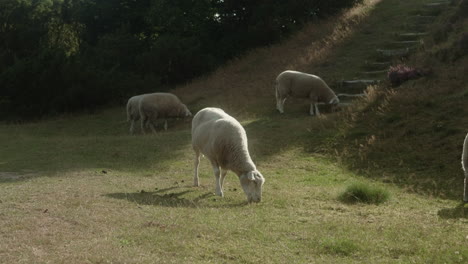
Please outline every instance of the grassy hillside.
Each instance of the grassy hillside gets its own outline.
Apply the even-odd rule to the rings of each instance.
[[[468,30],[467,21],[457,4],[444,5],[439,9],[425,6],[430,0],[367,0],[364,4],[320,23],[310,25],[284,43],[256,50],[223,66],[214,73],[173,90],[195,112],[207,106],[221,107],[241,121],[247,131],[252,158],[266,179],[263,199],[260,204],[248,204],[236,176],[228,172],[224,199],[214,195],[214,177],[208,161],[202,158],[200,169],[201,188],[192,187],[193,155],[190,144],[190,120],[170,121],[168,131],[152,135],[129,135],[123,106],[91,114],[79,114],[33,123],[0,125],[0,235],[0,262],[8,263],[309,263],[464,263],[468,259],[467,216],[461,203],[463,175],[460,166],[461,143],[467,130],[467,59],[460,42],[462,33]],[[301,100],[287,100],[283,116],[275,110],[273,85],[276,75],[287,68],[319,74],[338,92],[358,92],[340,85],[343,80],[366,78],[367,64],[378,59],[377,48],[389,49],[399,34],[416,30],[430,32],[405,63],[420,68],[432,70],[432,74],[394,88],[384,81],[377,87],[368,88],[367,96],[341,112],[331,113],[324,107],[322,117],[308,117],[308,103]],[[339,198],[347,187],[355,184],[384,189],[390,193],[390,200],[380,205],[342,203]],[[415,25],[413,20],[421,11],[436,15],[427,24]],[[396,58],[391,63],[402,63]]]

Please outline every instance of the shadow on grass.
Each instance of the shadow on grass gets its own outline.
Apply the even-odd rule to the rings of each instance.
[[[193,192],[193,190],[189,190],[173,191],[180,187],[171,187],[167,188],[158,190],[151,192],[146,192],[142,190],[141,192],[129,193],[116,193],[106,194],[105,196],[117,199],[121,199],[126,200],[130,202],[142,205],[149,205],[169,207],[177,207],[198,208],[203,207],[226,208],[238,207],[242,206],[247,205],[247,202],[243,202],[228,204],[214,204],[208,203],[208,199],[214,197],[213,193],[208,192],[200,195],[192,199],[181,197],[187,194]]]
[[[463,218],[468,219],[468,204],[466,203],[460,203],[459,205],[454,208],[445,208],[438,211],[438,216],[444,219],[458,219]]]

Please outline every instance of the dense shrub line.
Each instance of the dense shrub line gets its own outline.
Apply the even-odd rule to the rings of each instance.
[[[0,118],[34,118],[51,114],[92,108],[112,101],[121,100],[131,94],[148,91],[162,90],[208,72],[221,64],[253,47],[270,44],[280,40],[308,21],[331,15],[344,8],[351,6],[362,0],[290,0],[138,0],[1,0],[0,5],[0,34],[3,40],[0,44]]]

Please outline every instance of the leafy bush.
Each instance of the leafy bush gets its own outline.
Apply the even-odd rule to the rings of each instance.
[[[378,187],[372,186],[362,183],[354,183],[347,187],[345,191],[339,196],[339,200],[345,203],[360,203],[377,204],[381,204],[389,199],[389,192],[383,189]]]

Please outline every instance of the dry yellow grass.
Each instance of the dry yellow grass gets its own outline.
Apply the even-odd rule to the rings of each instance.
[[[441,109],[439,119],[456,116],[448,105],[462,108],[467,93],[465,87],[436,87],[462,83],[440,78],[435,82],[425,80],[420,87],[410,82],[401,89],[390,92],[370,88],[368,97],[349,111],[312,118],[299,106],[287,105],[287,113],[279,116],[274,107],[273,80],[279,72],[289,69],[318,73],[331,83],[354,74],[369,48],[380,35],[369,36],[369,32],[389,31],[396,22],[388,18],[403,16],[426,1],[372,0],[318,25],[310,25],[283,43],[255,50],[208,75],[173,91],[195,111],[205,106],[220,106],[240,119],[249,137],[249,148],[256,165],[266,178],[263,201],[259,204],[247,205],[238,180],[231,172],[227,175],[224,199],[214,196],[214,177],[208,161],[203,159],[200,169],[201,188],[192,187],[193,163],[189,124],[182,122],[157,135],[129,136],[123,108],[111,109],[92,115],[83,115],[19,125],[0,125],[0,250],[0,263],[318,263],[464,263],[468,258],[467,209],[453,200],[441,198],[434,193],[414,193],[416,187],[389,183],[394,175],[409,176],[400,170],[412,171],[415,176],[424,165],[421,157],[437,157],[438,153],[422,156],[408,144],[407,149],[397,148],[403,139],[384,135],[394,132],[404,134],[418,117],[422,108],[431,116]],[[337,198],[346,187],[356,181],[381,187],[390,192],[390,200],[382,205],[350,205],[341,203]],[[347,169],[355,158],[364,164],[369,161],[383,167],[383,171],[369,169],[363,165],[354,170]],[[419,154],[401,165],[393,163],[403,157],[402,152]],[[392,124],[401,115],[401,102],[408,103],[406,118]],[[427,100],[436,95],[427,107],[422,100],[413,104],[418,92]],[[438,123],[421,122],[414,125],[426,125],[418,132],[437,127]],[[446,156],[446,161],[460,164],[456,152]],[[433,172],[446,179],[447,170],[438,168]],[[462,75],[462,68],[454,72],[443,72],[452,77]],[[425,145],[424,151],[446,147]],[[338,159],[325,155],[336,149]],[[452,131],[443,129],[436,135],[441,137]],[[455,138],[435,143],[456,142]],[[419,183],[413,176],[407,182]],[[399,170],[396,174],[387,163]],[[379,180],[363,177],[371,175]]]

